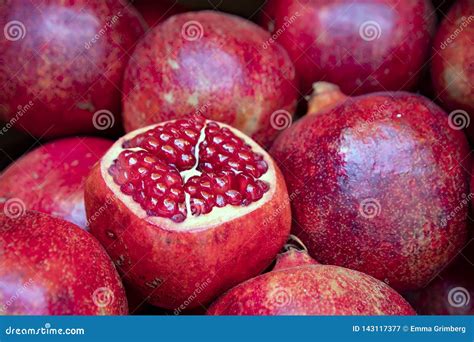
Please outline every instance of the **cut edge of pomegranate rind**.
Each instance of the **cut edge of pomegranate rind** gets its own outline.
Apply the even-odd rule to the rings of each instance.
[[[109,169],[122,151],[127,150],[135,151],[144,150],[140,148],[123,148],[123,143],[130,140],[139,134],[177,120],[171,120],[165,122],[144,127],[131,132],[127,134],[118,140],[113,145],[102,158],[100,162],[100,173],[105,183],[117,200],[118,199],[132,212],[140,219],[147,221],[151,224],[164,229],[178,231],[187,231],[208,229],[222,224],[246,215],[261,207],[271,200],[275,193],[276,189],[276,172],[273,160],[266,151],[249,137],[238,130],[226,124],[217,121],[207,120],[204,123],[215,122],[221,127],[225,127],[251,147],[253,152],[261,154],[268,166],[268,170],[262,175],[258,179],[265,182],[270,185],[268,191],[263,194],[262,198],[245,206],[239,206],[227,205],[223,207],[214,207],[210,213],[197,216],[188,217],[182,222],[175,222],[169,218],[157,216],[149,216],[139,203],[134,201],[132,198],[124,194],[109,172]]]

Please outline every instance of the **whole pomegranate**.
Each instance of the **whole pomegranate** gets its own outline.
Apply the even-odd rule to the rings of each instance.
[[[334,85],[316,84],[314,97],[310,104],[310,113],[281,134],[271,149],[271,153],[279,163],[291,194],[295,194],[292,199],[295,232],[308,247],[310,254],[323,264],[333,264],[361,271],[386,282],[392,287],[400,291],[418,288],[424,285],[459,252],[467,237],[468,182],[465,170],[469,169],[469,148],[463,132],[450,128],[447,115],[440,108],[424,97],[404,92],[381,92],[345,99]]]
[[[0,202],[4,203],[4,212],[20,212],[26,209],[36,210],[60,217],[81,227],[86,228],[86,217],[84,205],[84,182],[91,168],[111,146],[112,142],[105,139],[90,137],[73,137],[50,142],[26,154],[12,164],[0,174]]]
[[[63,136],[78,133],[86,133],[118,126],[114,124],[120,112],[120,90],[125,66],[132,48],[137,40],[144,32],[141,19],[128,3],[117,0],[90,1],[86,0],[73,0],[69,1],[51,0],[41,1],[33,0],[5,0],[0,7],[0,26],[5,30],[0,40],[0,118],[19,129],[25,130],[37,137]]]
[[[321,0],[269,0],[263,10],[261,24],[272,33],[272,39],[281,44],[288,52],[295,65],[297,74],[301,79],[301,90],[305,93],[310,92],[312,83],[316,81],[325,80],[339,85],[343,91],[349,94],[359,94],[379,90],[393,90],[410,89],[416,84],[420,70],[426,61],[435,20],[434,10],[429,0],[368,0],[364,1],[340,0],[329,1]]]
[[[231,15],[209,11],[184,13],[174,16],[152,29],[138,45],[134,52],[126,70],[123,89],[125,94],[123,98],[125,130],[129,131],[152,124],[182,117],[194,113],[203,114],[208,118],[226,123],[242,131],[264,145],[269,144],[284,126],[289,123],[296,105],[297,91],[294,86],[295,76],[294,67],[287,54],[278,44],[266,44],[270,38],[269,34],[256,25],[244,19]]]
[[[17,215],[0,214],[0,314],[17,315],[114,315],[127,314],[128,308],[124,290],[113,264],[100,244],[88,233],[71,223],[39,212],[27,211]]]
[[[474,48],[473,44],[474,38],[474,1],[470,0],[459,0],[451,9],[441,24],[434,41],[431,68],[433,83],[437,98],[443,107],[453,112],[451,116],[454,124],[461,128],[467,128],[470,138],[474,139],[474,122],[470,125],[470,117],[474,112]]]
[[[216,301],[208,311],[208,315],[414,315],[414,311],[410,306],[399,294],[384,283],[365,274],[338,266],[319,265],[304,252],[291,250],[279,256],[275,267],[272,271],[249,280],[231,289]],[[295,258],[301,260],[305,254],[306,262],[294,262]]]
[[[134,131],[117,141],[93,169],[86,182],[85,200],[91,231],[105,247],[122,272],[127,283],[135,287],[153,304],[162,308],[185,310],[207,303],[227,289],[259,273],[269,265],[283,245],[289,233],[291,218],[289,200],[283,177],[268,154],[250,138],[226,124],[206,120],[200,114],[147,127]]]

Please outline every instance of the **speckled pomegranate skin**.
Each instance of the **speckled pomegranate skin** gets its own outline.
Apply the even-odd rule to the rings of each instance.
[[[442,22],[436,35],[433,46],[433,53],[431,67],[431,72],[437,99],[444,108],[449,111],[458,110],[463,110],[470,114],[474,113],[474,47],[472,43],[474,40],[474,1],[470,0],[460,0],[451,9],[446,17]],[[472,122],[467,128],[470,137],[474,139],[474,131]]]
[[[15,162],[0,175],[0,202],[14,201],[25,209],[35,210],[53,215],[74,223],[81,227],[86,229],[86,215],[84,205],[84,181],[92,167],[112,145],[111,141],[102,138],[86,137],[75,137],[62,139],[48,143],[28,153]]]
[[[213,304],[208,311],[208,315],[414,315],[414,311],[410,306],[399,294],[384,283],[362,273],[336,266],[318,265],[307,256],[307,263],[282,262],[288,256],[296,257],[293,252],[279,257],[282,264],[277,264],[273,271],[256,277],[241,284],[228,291]],[[300,257],[305,252],[298,252],[296,256]]]
[[[146,37],[139,43],[127,68],[123,88],[125,94],[123,98],[125,130],[129,131],[152,124],[174,119],[198,112],[209,118],[229,124],[239,129],[264,146],[269,144],[279,132],[275,123],[272,127],[271,114],[279,110],[287,111],[286,117],[290,120],[296,105],[297,93],[294,67],[287,54],[278,44],[270,44],[264,49],[264,44],[270,38],[269,34],[256,25],[241,18],[221,13],[203,11],[180,14],[170,18],[147,33]]]
[[[0,26],[11,30],[9,34],[3,34],[0,38],[0,85],[0,119],[10,122],[18,129],[23,129],[38,137],[62,136],[79,133],[88,133],[97,131],[93,124],[93,114],[100,110],[110,110],[115,117],[115,127],[119,127],[120,101],[120,89],[126,62],[136,41],[145,32],[141,18],[133,8],[126,3],[119,0],[92,1],[82,0],[71,0],[67,1],[51,0],[40,1],[34,0],[8,0],[0,6]]]
[[[467,142],[462,132],[449,127],[447,114],[425,97],[403,92],[381,92],[350,98],[326,111],[306,116],[281,134],[270,151],[278,162],[285,177],[289,193],[299,193],[292,201],[295,234],[301,238],[314,258],[324,264],[334,264],[361,271],[385,281],[392,287],[400,291],[422,287],[446,264],[451,260],[462,247],[467,235],[466,227],[468,182],[466,172],[469,168],[470,160]]]
[[[346,94],[359,94],[383,90],[399,90],[413,88],[429,51],[430,39],[436,17],[429,0],[373,0],[356,2],[349,0],[326,1],[322,0],[269,0],[264,8],[261,17],[261,23],[288,52],[297,69],[297,75],[301,80],[301,92],[310,93],[312,82],[324,80],[339,85]]]
[[[127,314],[128,308],[124,290],[113,264],[100,244],[88,233],[71,223],[39,212],[27,211],[20,216],[12,219],[0,213],[0,245],[1,249],[0,274],[0,313],[10,315],[16,314],[23,315],[118,315]],[[108,299],[96,295],[107,290]]]

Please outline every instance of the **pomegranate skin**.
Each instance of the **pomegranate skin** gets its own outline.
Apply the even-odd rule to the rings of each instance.
[[[25,130],[37,137],[52,137],[95,132],[99,129],[110,128],[114,120],[113,128],[118,128],[122,79],[127,60],[136,41],[144,32],[143,20],[131,6],[119,0],[92,1],[82,0],[61,1],[57,0],[36,1],[24,0],[7,1],[0,8],[0,25],[5,28],[6,34],[0,37],[0,83],[2,87],[0,94],[0,119],[9,122],[19,129]],[[111,111],[107,114],[110,124],[105,126],[94,114],[104,110]]]
[[[315,261],[309,261],[308,264],[297,264],[291,268],[286,262],[284,267],[277,267],[271,272],[258,276],[239,285],[230,290],[218,299],[208,310],[207,315],[414,315],[414,311],[410,306],[399,294],[384,283],[360,272],[336,266],[324,265],[315,265]]]
[[[313,82],[324,80],[339,85],[346,94],[360,94],[383,90],[405,90],[413,88],[417,82],[419,73],[427,57],[435,21],[434,10],[429,0],[373,0],[358,2],[347,0],[326,1],[322,0],[269,0],[261,16],[261,24],[272,33],[274,38],[286,49],[295,65],[298,76],[301,80],[301,92],[309,93]]]
[[[474,39],[474,27],[472,23],[474,20],[474,1],[468,0],[459,0],[451,9],[446,17],[442,22],[436,35],[433,45],[433,51],[431,67],[431,73],[434,87],[437,99],[444,108],[450,111],[459,110],[463,110],[472,115],[474,111],[474,91],[473,87],[474,79],[474,48],[472,42]],[[471,139],[474,138],[474,132],[472,123],[466,128]]]
[[[174,16],[152,29],[138,45],[126,70],[123,91],[124,123],[126,131],[132,131],[140,127],[181,117],[194,113],[200,113],[211,119],[229,124],[245,133],[264,146],[269,145],[279,132],[280,127],[273,113],[283,113],[282,119],[289,121],[295,109],[298,94],[295,85],[295,69],[284,49],[276,44],[270,44],[266,50],[262,45],[270,38],[269,34],[256,25],[236,16],[208,11],[184,13]]]
[[[10,315],[122,315],[128,312],[127,302],[122,284],[113,264],[100,244],[88,233],[71,223],[39,212],[27,211],[18,217],[9,217],[0,213],[0,245],[2,249],[2,255],[0,271],[0,313]]]
[[[15,162],[0,175],[0,201],[7,204],[5,211],[15,210],[14,206],[15,202],[18,210],[35,210],[53,215],[74,223],[82,228],[86,228],[86,216],[84,204],[84,181],[93,166],[112,145],[111,141],[104,139],[92,137],[75,137],[62,139],[47,143],[25,155]]]
[[[306,116],[281,134],[270,151],[280,165],[290,193],[299,193],[292,202],[295,234],[305,243],[313,257],[324,264],[333,264],[361,271],[386,282],[392,287],[400,291],[422,287],[460,251],[467,237],[466,227],[468,182],[466,172],[470,163],[468,143],[462,132],[449,127],[447,115],[437,106],[424,97],[403,92],[381,92],[350,98],[322,112]]]

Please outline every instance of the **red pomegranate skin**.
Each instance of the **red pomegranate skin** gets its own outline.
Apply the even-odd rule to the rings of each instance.
[[[0,213],[0,245],[2,253],[0,272],[0,313],[10,315],[120,315],[127,314],[128,310],[125,293],[118,274],[102,246],[88,233],[71,223],[39,212],[27,211],[20,216],[10,217]],[[101,292],[105,297],[98,296]]]
[[[279,132],[279,125],[271,115],[277,111],[283,111],[285,120],[290,120],[296,105],[297,93],[295,86],[295,69],[286,52],[278,44],[270,44],[266,50],[262,45],[270,38],[269,34],[256,25],[244,19],[231,15],[209,11],[182,13],[170,18],[147,33],[146,37],[139,43],[126,70],[123,91],[124,123],[126,131],[132,131],[140,127],[182,117],[195,113],[200,113],[211,119],[229,124],[245,133],[264,146],[270,143]]]
[[[459,0],[451,9],[443,20],[435,37],[433,45],[433,51],[431,67],[431,72],[436,98],[445,109],[450,111],[459,110],[463,110],[472,115],[474,111],[474,47],[472,43],[474,39],[474,1],[470,0]],[[470,136],[474,138],[472,124],[467,129]]]
[[[62,1],[58,0],[33,1],[27,0],[6,0],[0,8],[0,24],[8,33],[0,36],[0,83],[2,87],[0,91],[0,119],[37,137],[52,137],[83,133],[98,132],[96,127],[104,128],[99,120],[94,127],[93,115],[100,110],[110,110],[109,120],[116,123],[107,127],[119,128],[120,99],[121,95],[120,89],[126,63],[136,42],[144,32],[143,20],[129,4],[118,0],[93,1],[81,0]]]
[[[417,82],[420,70],[426,61],[435,20],[434,10],[429,0],[372,0],[356,2],[349,0],[326,1],[322,0],[269,0],[263,10],[260,23],[273,34],[273,38],[286,49],[295,65],[297,75],[301,80],[301,92],[309,93],[313,82],[324,80],[339,85],[346,94],[361,94],[376,91],[411,89]]]
[[[0,202],[7,203],[6,211],[13,210],[16,202],[17,210],[30,209],[50,214],[74,223],[82,228],[86,228],[86,216],[84,204],[84,182],[92,167],[112,145],[111,141],[105,139],[92,137],[74,137],[62,139],[47,143],[40,147],[26,154],[12,164],[0,174]],[[14,206],[8,209],[9,204]]]
[[[384,283],[360,272],[336,266],[324,265],[318,265],[316,261],[307,260],[307,263],[287,263],[277,264],[273,271],[256,277],[241,284],[230,290],[218,299],[209,309],[207,314],[212,315],[414,315],[414,311],[410,306],[399,294]],[[280,261],[295,252],[290,252],[285,256],[280,256]]]
[[[466,227],[468,182],[466,172],[470,163],[468,143],[462,132],[449,127],[447,114],[425,97],[403,92],[380,92],[347,99],[322,112],[306,116],[281,134],[270,151],[279,164],[287,183],[289,193],[299,193],[292,201],[294,232],[305,244],[313,257],[322,263],[342,266],[364,272],[386,282],[392,287],[400,291],[419,288],[427,284],[461,249],[467,237]]]

